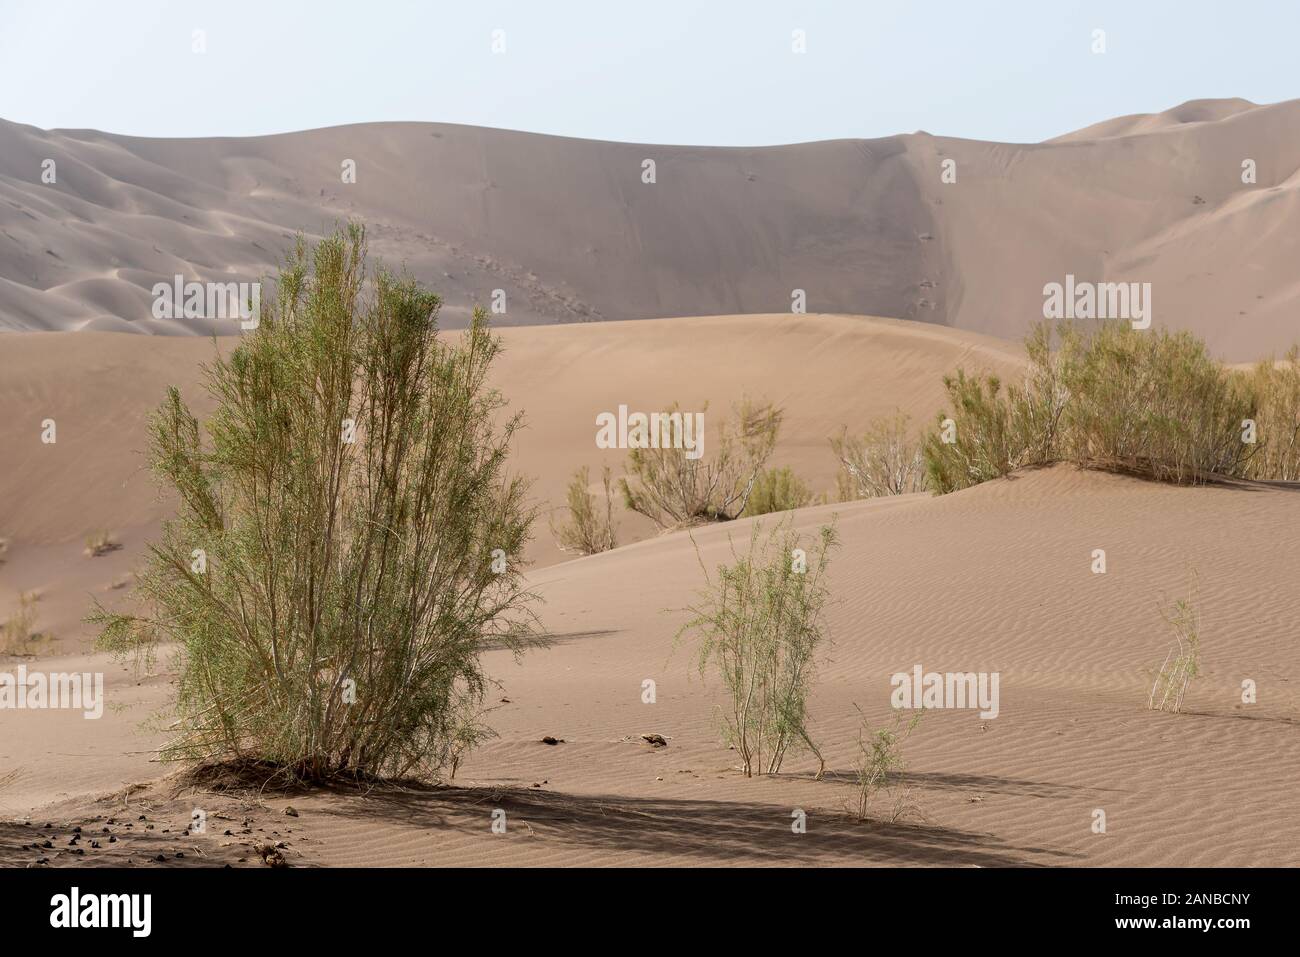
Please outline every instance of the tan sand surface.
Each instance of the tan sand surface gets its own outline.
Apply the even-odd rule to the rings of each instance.
[[[1155,324],[1194,330],[1224,359],[1242,360],[1282,351],[1297,337],[1300,168],[1300,99],[1267,106],[1229,99],[1192,101],[1158,114],[1120,117],[1042,144],[1010,144],[915,134],[764,147],[720,148],[613,143],[444,124],[404,123],[365,124],[246,138],[146,139],[88,130],[44,130],[0,120],[0,329],[126,330],[186,335],[234,325],[152,318],[152,285],[173,279],[250,282],[272,274],[299,231],[315,236],[352,217],[369,223],[373,251],[446,295],[448,322],[463,323],[475,303],[486,305],[497,288],[506,294],[507,322],[523,324],[789,311],[794,289],[805,291],[809,311],[892,316],[1015,338],[1042,315],[1044,285],[1072,274],[1082,281],[1151,282]],[[57,182],[40,181],[45,159],[56,161]],[[356,183],[341,181],[344,161],[356,161]],[[641,182],[645,159],[656,162],[655,183]],[[1245,160],[1255,162],[1256,182],[1241,182]],[[941,179],[950,159],[956,182]]]
[[[832,562],[828,649],[812,697],[812,729],[829,763],[822,781],[807,755],[790,760],[778,779],[744,779],[716,729],[721,689],[695,672],[692,643],[673,638],[704,573],[748,541],[750,520],[661,536],[624,519],[624,547],[593,557],[561,561],[541,526],[531,579],[546,601],[539,614],[553,645],[520,658],[489,651],[495,738],[470,757],[450,789],[393,788],[282,793],[181,788],[151,756],[161,736],[139,725],[167,702],[168,672],[138,677],[90,650],[80,618],[93,594],[123,602],[128,590],[108,587],[128,573],[164,511],[138,467],[142,417],[167,381],[193,388],[195,365],[212,346],[196,340],[49,334],[3,336],[0,354],[0,532],[14,541],[0,576],[0,615],[9,613],[19,589],[39,589],[40,624],[55,635],[40,655],[0,667],[106,673],[110,705],[98,722],[64,711],[0,711],[0,767],[20,774],[0,796],[0,863],[136,862],[261,864],[252,844],[279,840],[291,865],[550,864],[1297,865],[1300,835],[1292,798],[1300,781],[1297,553],[1286,531],[1300,524],[1300,490],[1256,487],[1176,488],[1061,466],[1022,474],[941,498],[919,495],[800,509],[795,522],[809,533],[836,513],[843,546]],[[555,502],[572,467],[622,459],[594,448],[594,413],[622,402],[654,408],[675,398],[722,408],[748,390],[782,402],[789,417],[777,457],[824,490],[835,467],[824,439],[838,427],[901,407],[927,422],[941,403],[939,376],[959,363],[1014,372],[1014,346],[938,327],[847,316],[772,316],[681,319],[508,330],[497,382],[532,423],[516,458],[544,501]],[[900,824],[858,823],[847,814],[860,709],[878,726],[888,720],[891,673],[924,670],[1000,673],[1000,715],[984,721],[973,710],[927,711],[905,748],[914,814]],[[1203,669],[1180,716],[1146,712],[1147,671],[1158,666],[1170,642],[1160,603],[1181,595],[1193,568],[1201,581]],[[73,825],[120,835],[120,842],[75,856],[65,843]],[[82,554],[85,536],[99,527],[115,532],[124,547],[97,559]],[[58,446],[39,446],[39,420],[59,418]],[[194,807],[209,814],[206,834],[184,833]],[[57,848],[32,846],[46,822],[63,840]],[[1258,703],[1241,704],[1242,680],[1258,683]],[[1107,574],[1091,573],[1094,548],[1107,550]],[[506,811],[507,833],[492,834],[492,810]],[[791,833],[794,810],[807,812],[807,834]],[[1091,833],[1095,809],[1106,811],[1107,833]],[[656,681],[656,703],[642,704],[644,679]],[[655,750],[641,736],[661,733],[669,745]]]

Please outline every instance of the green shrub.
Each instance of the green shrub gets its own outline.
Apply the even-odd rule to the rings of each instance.
[[[743,513],[744,518],[796,509],[808,505],[813,499],[812,492],[804,482],[797,477],[791,468],[784,467],[777,469],[766,469],[758,476]]]
[[[1255,401],[1256,443],[1246,467],[1247,476],[1254,479],[1300,482],[1300,347],[1293,347],[1281,362],[1268,361],[1260,363],[1252,372],[1243,378]]]
[[[610,470],[607,465],[603,470],[604,504],[603,514],[589,488],[589,468],[584,466],[576,472],[567,489],[568,522],[558,526],[551,519],[551,529],[561,550],[575,552],[581,555],[590,555],[615,548],[617,544],[615,528],[612,515],[613,505]]]
[[[364,231],[354,225],[320,242],[309,255],[303,240],[280,274],[276,299],[262,309],[261,323],[229,354],[204,368],[216,413],[203,429],[173,387],[150,423],[150,465],[181,502],[136,583],[147,614],[139,617],[97,612],[102,648],[149,658],[161,641],[179,645],[176,736],[164,753],[172,758],[268,760],[303,778],[439,772],[479,736],[478,714],[486,684],[478,655],[489,644],[519,649],[536,634],[519,566],[533,514],[524,506],[525,482],[506,476],[509,443],[521,421],[485,383],[499,346],[481,309],[455,343],[437,335],[438,296],[381,268],[366,281]]]
[[[917,726],[921,717],[919,712],[906,719],[901,714],[895,714],[889,727],[873,729],[859,709],[863,719],[858,738],[859,757],[855,766],[856,802],[854,813],[859,821],[867,820],[878,797],[884,792],[892,798],[888,821],[895,823],[911,809],[910,794],[902,778],[907,766],[902,755],[902,744]]]
[[[722,718],[726,737],[741,756],[745,776],[778,773],[790,748],[803,746],[822,759],[807,730],[807,699],[815,671],[815,654],[824,642],[822,614],[830,595],[824,577],[836,539],[833,524],[821,527],[817,542],[805,553],[788,518],[763,537],[755,521],[747,554],[738,557],[733,549],[733,564],[719,566],[716,580],[710,580],[700,602],[689,609],[694,614],[678,633],[679,639],[691,631],[699,636],[698,664],[702,675],[712,667],[718,672],[730,697]]]
[[[674,528],[709,522],[734,520],[743,514],[765,464],[774,449],[784,413],[771,403],[758,403],[746,399],[734,407],[732,417],[717,430],[712,452],[691,460],[681,448],[673,448],[668,423],[661,420],[663,432],[659,448],[635,448],[629,451],[627,471],[630,477],[619,480],[626,508],[649,517],[661,528]],[[680,411],[676,402],[669,409],[670,414]]]
[[[952,376],[944,376],[944,386],[955,409],[951,415],[941,412],[936,420],[936,431],[926,436],[923,448],[928,484],[937,492],[944,493],[968,487],[1003,476],[1028,463],[1026,446],[1016,441],[1021,427],[1014,417],[1019,402],[1014,390],[1004,394],[1002,381],[996,376],[968,375],[960,369]],[[956,431],[952,441],[948,441],[949,428]]]
[[[1119,471],[1181,484],[1200,483],[1217,476],[1242,476],[1249,447],[1242,440],[1242,422],[1254,416],[1254,403],[1247,390],[1208,354],[1203,343],[1188,332],[1171,333],[1165,330],[1134,330],[1128,322],[1107,322],[1086,333],[1075,327],[1065,327],[1063,334],[1063,379],[1069,398],[1063,414],[1061,457],[1085,467]]]
[[[1026,342],[1030,368],[1022,384],[1005,388],[996,376],[968,376],[962,369],[944,380],[954,412],[938,414],[939,428],[925,440],[925,458],[930,484],[940,493],[975,485],[1023,467],[1061,461],[1183,484],[1245,475],[1250,447],[1242,441],[1243,422],[1254,416],[1256,402],[1244,382],[1207,354],[1203,343],[1188,333],[1133,329],[1128,322],[1116,321],[1087,326],[1065,323],[1036,325]],[[955,442],[945,442],[942,433],[947,419],[955,429]]]

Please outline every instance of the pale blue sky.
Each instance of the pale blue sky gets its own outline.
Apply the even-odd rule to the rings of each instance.
[[[1268,103],[1300,96],[1296,46],[1300,25],[1298,0],[909,0],[661,0],[592,2],[393,0],[219,0],[215,2],[0,0],[0,118],[48,128],[87,128],[150,136],[254,135],[355,122],[390,120],[441,121],[635,142],[746,145],[885,135],[924,129],[936,134],[1008,141],[1037,141],[1117,115],[1164,110],[1190,98],[1239,96]],[[791,53],[791,32],[806,30],[807,54]],[[1105,29],[1107,53],[1091,53],[1092,30]],[[192,53],[193,30],[206,30],[207,53]],[[492,30],[505,30],[506,53],[491,53]]]

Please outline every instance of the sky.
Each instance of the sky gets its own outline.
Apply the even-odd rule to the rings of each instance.
[[[1036,142],[1119,115],[1161,111],[1193,98],[1240,97],[1265,104],[1300,96],[1300,3],[1295,0],[949,0],[599,0],[461,0],[221,0],[217,2],[0,0],[0,118],[46,128],[89,128],[140,136],[244,136],[373,121],[438,121],[630,142],[706,145],[763,145],[915,132],[1013,142]],[[1105,53],[1094,52],[1097,30],[1104,31]],[[805,52],[794,53],[795,31],[802,31]]]

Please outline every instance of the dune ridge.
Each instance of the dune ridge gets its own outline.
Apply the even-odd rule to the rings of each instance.
[[[1243,100],[1202,100],[1149,116],[1123,117],[1039,144],[1006,144],[917,134],[767,147],[720,148],[612,143],[431,123],[366,124],[251,138],[145,139],[84,130],[51,131],[0,121],[0,329],[107,330],[185,335],[234,332],[231,321],[153,319],[150,289],[178,274],[200,281],[252,281],[272,275],[298,230],[316,236],[349,217],[368,222],[373,251],[445,294],[448,323],[464,324],[471,308],[504,291],[507,323],[526,324],[788,311],[794,290],[804,289],[809,311],[889,315],[1016,339],[1042,312],[1043,286],[1072,274],[1085,281],[1152,282],[1157,325],[1191,329],[1227,360],[1255,360],[1291,344],[1300,289],[1291,268],[1300,250],[1295,229],[1300,180],[1300,100],[1256,107]],[[56,161],[57,183],[41,183],[43,160]],[[355,160],[356,183],[342,183],[341,165]],[[1255,162],[1257,183],[1242,183],[1244,161]],[[641,182],[645,159],[655,161],[655,183]],[[955,183],[940,180],[947,160],[954,161]]]

